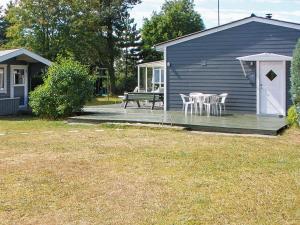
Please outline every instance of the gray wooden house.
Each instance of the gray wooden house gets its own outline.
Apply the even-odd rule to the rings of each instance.
[[[14,49],[10,50],[4,50],[0,51],[0,115],[7,115],[16,113],[20,109],[26,109],[28,105],[28,93],[34,89],[35,85],[33,81],[35,77],[40,77],[45,68],[51,64],[50,61],[32,52],[25,49]]]
[[[181,109],[182,103],[179,94],[188,94],[192,92],[213,93],[220,94],[225,92],[229,94],[226,105],[228,110],[249,113],[276,115],[286,115],[287,108],[292,104],[289,92],[290,86],[290,67],[293,51],[297,42],[300,37],[300,24],[253,16],[210,29],[184,36],[167,42],[161,43],[155,46],[156,49],[164,53],[164,90],[165,94],[164,103],[165,110],[176,110]]]

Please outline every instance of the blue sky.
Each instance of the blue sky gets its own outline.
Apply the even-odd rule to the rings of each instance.
[[[270,12],[273,13],[273,18],[278,19],[296,22],[300,23],[300,0],[220,0],[221,12],[221,22],[222,24],[243,18],[251,15],[252,12],[259,16],[264,16],[265,14]],[[196,10],[201,14],[207,28],[209,28],[217,25],[217,0],[194,0],[196,6]],[[133,10],[132,15],[136,20],[141,27],[143,21],[143,17],[150,17],[153,10],[158,11],[165,0],[143,0],[143,4],[136,6]]]
[[[270,12],[273,13],[273,18],[278,19],[296,22],[300,23],[300,0],[220,0],[221,10],[221,22],[222,24],[239,19],[249,16],[252,12],[259,16],[264,16],[265,14]],[[217,25],[217,0],[194,0],[196,6],[196,10],[201,14],[207,28],[209,28]],[[142,4],[136,6],[132,11],[132,16],[137,22],[139,27],[141,27],[143,22],[143,18],[149,18],[154,10],[159,11],[162,5],[165,0],[142,0]],[[6,4],[10,0],[0,0],[2,5]]]

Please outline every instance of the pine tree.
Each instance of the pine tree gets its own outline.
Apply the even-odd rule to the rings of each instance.
[[[0,6],[0,47],[4,45],[6,42],[7,44],[8,39],[6,34],[8,26],[9,26],[9,24],[5,16],[5,11],[4,11],[2,6]],[[9,8],[9,5],[8,6]]]
[[[137,30],[137,26],[133,19],[132,19],[128,13],[124,20],[122,27],[117,34],[118,38],[118,46],[121,50],[120,57],[117,61],[116,66],[116,74],[118,83],[117,86],[118,92],[121,93],[124,91],[129,91],[133,89],[136,85],[136,67],[137,63],[140,59],[141,39],[139,31]]]

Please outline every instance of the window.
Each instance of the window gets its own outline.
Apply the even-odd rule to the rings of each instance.
[[[7,89],[7,69],[6,65],[0,65],[0,93],[6,93]]]
[[[25,83],[25,73],[24,69],[14,69],[14,73],[13,71],[14,77],[14,85],[24,85]]]
[[[159,69],[155,69],[154,72],[154,83],[160,83],[160,70]]]
[[[0,67],[0,91],[4,91],[5,89],[5,79],[4,68],[2,67]]]
[[[158,88],[163,88],[164,86],[164,70],[161,68],[154,68],[154,72],[152,80],[153,90],[156,90]]]
[[[276,73],[272,70],[270,70],[266,75],[270,80],[271,81],[272,81],[277,77]]]

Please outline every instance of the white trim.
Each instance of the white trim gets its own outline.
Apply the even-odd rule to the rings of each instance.
[[[289,56],[282,55],[271,53],[260,53],[262,54],[247,55],[249,56],[238,57],[237,59],[241,61],[292,61],[293,58]]]
[[[8,75],[7,70],[7,64],[0,64],[0,67],[3,68],[4,68],[4,89],[2,90],[0,90],[0,93],[3,94],[7,94],[7,88],[8,84],[7,79],[7,73]]]
[[[256,101],[257,115],[261,114],[260,113],[260,62],[258,61],[256,61],[256,85],[257,83],[256,88],[256,99],[257,99]]]
[[[10,94],[11,98],[14,98],[14,87],[19,87],[24,86],[24,105],[20,105],[20,107],[26,107],[28,102],[28,65],[10,65]],[[24,69],[24,74],[25,78],[24,78],[25,80],[24,84],[20,85],[15,85],[14,82],[14,77],[13,70],[15,69]]]
[[[167,48],[165,45],[164,50],[164,111],[167,111],[167,87],[168,89],[167,80],[167,71],[168,73],[167,68]]]
[[[144,63],[138,64],[139,67],[163,67],[164,65],[164,61],[162,60],[158,61],[156,61]]]
[[[140,92],[140,66],[138,66],[138,92]]]
[[[145,91],[147,94],[148,90],[148,67],[145,67],[146,71],[145,72]]]
[[[287,67],[286,61],[283,61],[284,73],[284,86],[283,97],[282,95],[284,102],[284,106],[283,110],[284,108],[283,116],[287,116],[287,101],[286,103],[287,95],[286,81],[287,79],[286,77],[287,73],[286,68],[287,70],[286,66]]]
[[[220,26],[209,29],[199,32],[181,37],[181,38],[176,39],[156,45],[155,48],[158,51],[163,51],[165,47],[168,47],[174,45],[201,37],[211,34],[226,30],[232,28],[246,24],[252,22],[256,22],[273,25],[289,28],[293,29],[300,30],[300,24],[293,23],[282,21],[271,19],[264,18],[260,17],[249,17],[236,21]]]
[[[7,60],[24,54],[35,60],[40,62],[48,66],[50,66],[52,62],[48,60],[45,58],[25,49],[21,48],[22,49],[5,50],[1,52],[3,53],[2,55],[0,50],[0,62],[6,61]]]

